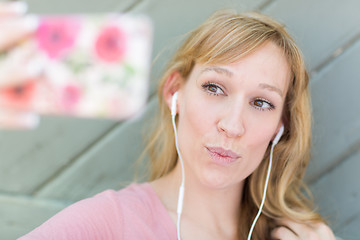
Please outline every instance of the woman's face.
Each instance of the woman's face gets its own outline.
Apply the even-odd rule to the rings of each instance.
[[[184,85],[179,89],[178,112],[179,116],[178,129],[179,146],[184,161],[186,174],[190,174],[208,187],[223,188],[239,183],[252,173],[259,165],[270,142],[274,137],[280,127],[283,108],[290,77],[289,65],[283,51],[273,43],[269,42],[262,46],[252,53],[232,64],[220,65],[206,65],[196,64],[191,74]]]

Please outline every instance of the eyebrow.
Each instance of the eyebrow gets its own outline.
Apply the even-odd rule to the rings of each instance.
[[[228,69],[216,66],[211,66],[204,68],[201,72],[201,74],[205,72],[214,71],[219,74],[223,74],[229,77],[231,77],[235,74],[229,70]]]
[[[260,83],[259,86],[260,88],[265,89],[276,92],[277,93],[282,97],[283,97],[283,95],[282,91],[278,88],[272,85],[271,85],[264,83]]]
[[[203,69],[200,74],[204,73],[205,72],[213,71],[219,74],[223,74],[229,77],[231,77],[235,74],[229,70],[225,68],[217,66],[210,66]],[[280,97],[283,97],[283,95],[282,91],[278,88],[272,85],[264,83],[260,83],[259,86],[260,88],[265,89],[276,92],[276,93],[280,95]]]

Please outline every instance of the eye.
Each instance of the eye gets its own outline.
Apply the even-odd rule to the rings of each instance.
[[[257,109],[262,111],[267,110],[269,110],[270,111],[275,109],[275,106],[273,104],[266,100],[264,99],[259,98],[255,99],[255,100],[251,102],[252,106]]]
[[[206,83],[202,85],[201,85],[204,90],[205,91],[212,95],[220,96],[218,95],[220,94],[224,94],[223,89],[222,91],[221,87],[214,83],[208,82]]]

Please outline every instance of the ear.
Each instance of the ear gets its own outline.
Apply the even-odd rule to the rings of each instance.
[[[172,97],[174,93],[178,91],[181,87],[183,83],[183,79],[180,73],[176,71],[177,72],[173,72],[168,78],[165,83],[162,91],[163,97],[169,108],[171,110]]]
[[[284,126],[283,121],[279,121],[278,125],[274,134],[272,138],[272,142],[278,133],[282,125],[283,126]]]

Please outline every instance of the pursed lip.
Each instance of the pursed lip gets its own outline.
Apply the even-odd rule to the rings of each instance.
[[[231,158],[236,159],[240,158],[241,156],[234,152],[230,150],[226,150],[220,147],[206,147],[210,152],[217,153],[217,154],[222,156],[223,157],[227,157]]]

